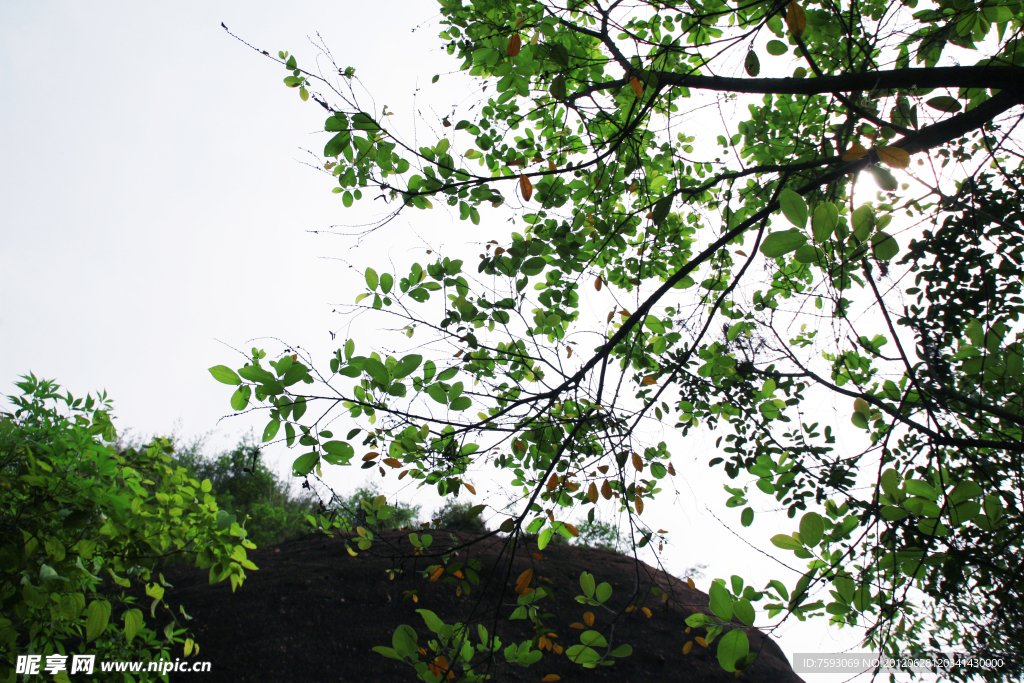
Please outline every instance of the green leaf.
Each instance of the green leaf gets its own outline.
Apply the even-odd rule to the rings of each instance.
[[[351,145],[351,134],[348,130],[338,133],[329,140],[325,146],[324,153],[324,157],[337,157],[342,154]]]
[[[236,411],[242,411],[247,407],[251,396],[251,388],[248,386],[242,386],[233,393],[231,400],[231,407]]]
[[[772,39],[768,42],[766,46],[768,53],[774,56],[779,56],[786,53],[788,50],[788,46],[781,41]]]
[[[427,609],[416,609],[423,619],[425,624],[432,633],[441,634],[444,627],[444,622],[439,618],[435,612]]]
[[[863,242],[867,239],[874,227],[875,221],[875,215],[872,206],[868,204],[864,204],[853,211],[852,216],[852,223],[855,236]]]
[[[463,411],[471,407],[472,403],[471,399],[465,396],[461,396],[451,401],[448,408],[453,411]]]
[[[802,196],[789,188],[784,188],[779,195],[779,202],[783,213],[788,220],[799,229],[805,229],[808,217],[808,208],[806,202]]]
[[[607,641],[600,632],[592,630],[587,630],[580,634],[580,641],[585,645],[593,647],[599,647],[606,648],[608,645]]]
[[[318,462],[320,457],[318,452],[313,451],[297,457],[293,464],[292,471],[294,476],[306,476],[313,470]]]
[[[771,233],[764,240],[759,250],[768,258],[777,258],[797,249],[806,243],[806,236],[800,231],[796,229],[789,229],[789,230]]]
[[[93,600],[86,611],[87,618],[86,621],[86,642],[92,641],[99,637],[106,630],[112,610],[111,603],[105,600]]]
[[[228,367],[223,365],[219,365],[209,368],[209,371],[216,380],[222,383],[230,385],[239,385],[242,381],[235,371]]]
[[[897,180],[888,170],[876,165],[872,165],[867,167],[868,172],[872,174],[876,182],[882,190],[891,192],[897,190],[899,185]]]
[[[760,73],[760,64],[756,52],[753,50],[749,50],[746,56],[744,63],[745,70],[748,76],[755,77]]]
[[[595,596],[599,603],[605,603],[611,596],[613,591],[611,585],[606,582],[602,582],[595,588]]]
[[[543,530],[539,536],[537,542],[537,546],[539,551],[544,550],[550,541],[552,537],[553,533],[553,529],[549,527]]]
[[[591,599],[594,595],[595,587],[595,579],[593,575],[585,571],[581,573],[580,582],[581,587],[587,597]]]
[[[627,644],[622,644],[607,654],[612,657],[620,658],[630,656],[633,651],[631,645]]]
[[[952,97],[946,96],[936,96],[924,102],[930,107],[937,110],[949,113],[954,113],[959,111],[963,108],[959,101]]]
[[[395,630],[392,640],[393,647],[396,653],[403,658],[413,655],[418,649],[416,632],[411,626],[402,624]]]
[[[733,612],[735,617],[748,626],[752,626],[756,617],[756,613],[750,601],[745,598],[741,598],[733,602]]]
[[[901,498],[900,494],[901,478],[898,472],[895,469],[889,468],[882,472],[880,479],[880,484],[884,494],[890,498],[895,500]]]
[[[143,614],[141,610],[133,608],[125,611],[123,615],[124,624],[124,633],[127,643],[130,644],[134,637],[142,627],[144,623]]]
[[[931,485],[924,481],[914,479],[910,479],[905,482],[904,487],[908,495],[923,497],[933,501],[938,500],[938,493]]]
[[[804,545],[809,548],[816,547],[820,542],[824,533],[824,520],[817,512],[808,512],[801,517],[800,528],[800,535]]]
[[[551,96],[558,100],[566,100],[567,95],[565,75],[559,74],[552,80],[549,90]]]
[[[262,442],[265,443],[272,441],[275,437],[280,427],[280,420],[274,419],[269,421],[265,428],[262,438]]]
[[[235,522],[237,518],[236,515],[232,514],[225,510],[222,509],[217,511],[216,521],[217,531],[223,531],[228,530]]]
[[[397,363],[393,370],[394,379],[401,379],[410,375],[419,367],[423,360],[423,356],[416,354],[412,354],[404,357]]]
[[[830,238],[838,223],[839,217],[837,206],[830,202],[823,202],[815,208],[812,219],[812,232],[815,243],[821,244]]]
[[[727,588],[721,582],[715,581],[711,585],[709,592],[710,601],[709,605],[712,612],[715,616],[724,621],[728,621],[732,619],[733,611],[733,599]]]
[[[749,652],[749,640],[745,633],[740,629],[733,629],[728,632],[719,640],[717,652],[717,657],[722,668],[727,671],[732,672],[737,670],[736,663],[745,658]]]
[[[655,226],[660,226],[670,213],[672,206],[672,197],[665,197],[656,202],[652,212],[652,220]]]
[[[794,550],[801,549],[803,545],[791,536],[783,534],[774,535],[770,540],[775,546],[785,550]]]
[[[745,527],[750,527],[754,519],[754,512],[752,508],[746,506],[741,514],[741,524]]]
[[[348,442],[333,440],[322,444],[322,459],[332,465],[347,465],[355,455],[354,448]]]
[[[365,277],[366,283],[370,290],[374,290],[378,287],[379,281],[378,276],[376,272],[373,268],[367,268],[365,273]]]
[[[899,252],[899,247],[895,239],[882,230],[872,237],[872,248],[874,256],[880,260],[890,260],[896,256]]]
[[[821,264],[825,263],[825,252],[820,248],[812,245],[806,244],[797,249],[794,254],[794,258],[797,262],[807,264]]]
[[[538,274],[543,271],[547,264],[547,262],[542,256],[535,256],[525,261],[520,269],[523,274],[529,276],[533,276]]]

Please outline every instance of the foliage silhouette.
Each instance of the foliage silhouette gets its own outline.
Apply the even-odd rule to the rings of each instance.
[[[387,114],[360,105],[355,72],[324,55],[320,74],[301,69],[294,55],[278,52],[288,85],[326,109],[324,163],[346,208],[370,193],[392,206],[378,230],[402,213],[444,205],[474,225],[488,212],[514,219],[512,234],[493,228],[471,252],[448,247],[423,262],[368,269],[351,312],[375,312],[417,342],[406,353],[359,352],[369,339],[346,339],[323,369],[290,351],[273,361],[257,348],[243,368],[212,367],[214,378],[235,387],[234,410],[256,404],[270,410],[264,439],[305,447],[292,466],[297,476],[314,477],[325,467],[361,462],[455,496],[495,463],[522,493],[518,507],[493,509],[495,534],[538,533],[538,545],[579,533],[570,520],[609,504],[627,513],[639,547],[656,546],[661,534],[644,522],[644,506],[676,474],[668,444],[645,438],[644,425],[670,426],[682,437],[714,433],[719,453],[708,462],[735,479],[723,501],[744,528],[780,507],[795,522],[770,540],[785,560],[803,562],[803,577],[755,588],[738,576],[712,583],[710,610],[687,621],[710,642],[722,637],[719,660],[726,671],[743,669],[755,659],[741,630],[722,628],[731,617],[761,625],[792,617],[866,628],[866,645],[893,655],[955,650],[997,661],[1000,666],[951,669],[949,678],[1003,680],[1024,673],[1024,585],[1014,559],[1021,552],[1024,401],[1020,285],[1024,260],[1020,119],[1024,93],[1023,5],[1015,2],[838,0],[726,4],[718,0],[441,1],[441,41],[478,97],[437,122],[437,140],[410,142]],[[475,681],[476,653],[458,649],[463,627],[426,622],[443,643],[428,662],[397,633],[399,656],[426,682],[451,672]],[[542,634],[542,586],[517,597]],[[502,654],[526,666],[539,658],[526,643]],[[347,411],[344,440],[322,425]],[[612,661],[585,643],[584,667]]]

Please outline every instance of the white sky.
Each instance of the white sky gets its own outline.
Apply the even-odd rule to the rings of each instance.
[[[216,430],[211,445],[227,449],[249,428],[262,433],[263,415],[227,419],[231,389],[212,380],[206,368],[222,363],[238,367],[245,361],[218,340],[247,352],[252,345],[280,349],[274,341],[249,341],[272,335],[310,350],[322,366],[333,347],[328,330],[347,336],[331,306],[364,290],[362,275],[346,265],[402,260],[421,245],[378,235],[354,250],[352,239],[306,232],[373,221],[382,203],[345,211],[328,180],[306,165],[305,147],[322,151],[324,110],[282,86],[285,71],[226,35],[220,23],[262,50],[290,50],[306,68],[318,51],[308,41],[318,30],[341,66],[353,65],[376,99],[410,125],[414,121],[413,91],[458,65],[439,49],[434,2],[388,0],[386,24],[380,15],[382,4],[349,0],[295,4],[247,1],[161,3],[0,2],[0,369],[0,394],[14,393],[16,377],[27,372],[53,379],[77,396],[104,388],[115,401],[116,424],[141,436],[177,432],[185,438]],[[721,468],[709,472],[706,463],[714,443],[695,440],[675,459],[680,496],[651,506],[647,522],[671,530],[677,546],[664,557],[668,570],[678,573],[698,562],[710,564],[703,582],[735,573],[794,581],[793,574],[772,565],[708,514],[705,504],[755,546],[779,555],[766,541],[773,534],[795,530],[795,521],[763,519],[747,531],[738,525],[738,510],[725,511]],[[810,625],[786,624],[777,634],[785,652],[836,652],[852,645],[849,635],[823,632],[824,619]],[[436,240],[439,228],[450,243],[489,239],[508,227],[482,225],[474,236],[440,210],[416,231]],[[465,98],[465,81],[443,76],[435,91],[454,100]],[[268,462],[284,473],[295,454],[280,446],[267,449]],[[341,489],[362,483],[364,472],[354,468],[331,475]],[[418,131],[431,138],[423,123],[438,119],[425,107]],[[427,512],[438,505],[435,497],[416,497]],[[804,679],[837,683],[846,677],[835,674]]]

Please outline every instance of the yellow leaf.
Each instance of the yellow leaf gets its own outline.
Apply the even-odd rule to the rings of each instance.
[[[683,653],[684,655],[688,655],[693,645],[693,641],[689,641],[683,645]]]
[[[521,453],[525,453],[527,449],[525,443],[522,441],[517,439],[514,442],[515,449]]]
[[[403,465],[400,461],[394,458],[388,458],[382,461],[389,466],[393,468],[399,468]]]
[[[471,494],[476,495],[476,491],[474,487],[470,484],[464,482],[463,484],[468,491],[470,491]]]
[[[568,358],[572,356],[573,351],[572,347],[566,347],[567,357]]]
[[[584,615],[584,621],[588,627],[593,626],[595,619],[595,615],[591,612],[586,612]]]
[[[673,466],[671,462],[668,465],[667,469],[668,473],[672,476],[675,476],[676,473]]]
[[[642,610],[647,617],[650,618],[652,617],[652,613],[650,609],[646,607],[643,607]]]
[[[637,497],[634,502],[635,509],[638,515],[643,512],[644,507],[643,498]]]
[[[566,528],[573,537],[578,537],[579,533],[578,529],[573,525],[569,523],[565,523]]]
[[[542,678],[542,682],[550,682],[557,681],[561,680],[560,676],[553,674],[549,674]]]
[[[559,645],[555,644],[553,647],[553,652],[554,650],[555,654],[561,655],[563,652],[563,647]]]
[[[867,150],[863,146],[858,143],[854,143],[848,150],[841,155],[841,159],[844,161],[851,161],[859,159],[863,157],[867,154]]]
[[[637,471],[642,471],[644,466],[643,459],[636,453],[632,453],[632,463],[634,467]]]
[[[652,376],[649,376],[642,379],[642,385],[647,386],[652,385],[656,383],[656,378]]]
[[[608,314],[606,322],[610,323],[615,313],[615,309]]]
[[[787,7],[786,21],[791,32],[795,37],[800,37],[806,28],[806,17],[804,11],[797,2],[793,1]]]
[[[635,76],[630,78],[630,85],[634,91],[637,97],[642,96],[643,92],[643,86]]]
[[[687,577],[686,581],[688,585],[691,589],[695,589],[695,584],[692,578]]]
[[[595,482],[591,482],[587,492],[587,496],[588,500],[592,503],[596,503],[598,499],[598,490]]]
[[[891,167],[900,169],[908,167],[910,162],[910,157],[909,153],[899,147],[886,146],[884,147],[879,147],[876,151],[880,160],[885,164]]]
[[[403,471],[399,473],[398,479],[399,481],[409,474],[409,470],[403,470]]]
[[[612,498],[612,490],[609,481],[605,480],[601,487],[601,493],[603,497],[607,500]]]
[[[584,629],[587,627],[583,624],[578,622],[573,622],[575,623],[570,624],[570,628],[579,629]]]
[[[601,277],[597,277],[594,284],[596,292],[597,291],[601,291],[601,290],[603,286],[603,280]]]
[[[517,578],[516,587],[516,592],[525,595],[533,575],[533,571],[532,568],[525,571]]]
[[[555,164],[553,160],[549,159],[548,162],[548,166],[549,170],[554,171],[556,168]]]
[[[532,555],[531,555],[534,559],[538,561],[542,561],[543,559],[542,555],[539,553],[532,553]]]
[[[431,572],[430,577],[430,582],[435,582],[443,575],[444,571],[444,566],[438,566]]]
[[[529,201],[532,196],[533,188],[532,184],[529,178],[525,174],[520,176],[520,189],[524,201]]]
[[[695,640],[697,643],[703,647],[707,648],[709,646],[708,645],[705,639],[701,637],[696,637]]]
[[[379,456],[379,452],[368,452],[368,453],[364,455],[362,459],[364,462],[367,461],[371,460]]]
[[[557,474],[552,474],[551,477],[547,483],[547,487],[549,491],[554,490],[557,486],[559,482],[559,478]]]
[[[514,34],[510,39],[508,43],[507,49],[507,53],[511,56],[515,56],[519,54],[521,49],[521,38],[518,34]]]
[[[603,466],[598,466],[597,470],[602,474],[607,474],[609,467],[608,465],[601,465]]]

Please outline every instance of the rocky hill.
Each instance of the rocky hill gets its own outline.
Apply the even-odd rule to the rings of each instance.
[[[548,620],[554,643],[566,648],[579,642],[580,630],[570,625],[584,621],[587,610],[595,613],[594,627],[616,643],[631,644],[633,655],[617,660],[613,666],[584,669],[560,655],[545,652],[543,660],[528,668],[507,664],[500,655],[485,668],[494,681],[539,681],[552,673],[567,682],[725,682],[738,680],[718,666],[714,642],[709,649],[694,643],[684,655],[683,646],[700,632],[685,633],[685,617],[695,609],[707,609],[708,596],[680,580],[627,557],[607,551],[553,544],[542,552],[521,543],[510,565],[505,539],[495,536],[456,552],[450,561],[464,561],[470,556],[481,563],[480,584],[457,596],[458,580],[431,582],[423,572],[437,557],[413,557],[407,534],[387,533],[369,550],[351,558],[340,539],[315,535],[249,553],[258,568],[233,595],[227,583],[209,585],[205,571],[179,568],[166,572],[176,597],[192,616],[201,659],[212,662],[212,671],[204,674],[171,674],[171,681],[216,681],[220,683],[318,683],[325,682],[398,683],[417,680],[410,667],[372,652],[373,646],[391,646],[393,631],[402,623],[416,628],[421,646],[429,633],[416,609],[431,609],[447,622],[482,622],[506,644],[530,638],[534,634],[529,620],[507,620],[516,606],[515,580],[532,568],[531,586],[548,585],[555,593],[541,603],[544,611],[558,615]],[[757,661],[737,678],[754,683],[800,683],[777,644],[755,629],[747,629],[753,651],[760,652]],[[613,587],[608,610],[578,604],[580,572],[586,570]],[[435,542],[429,550],[433,555],[470,539],[445,532],[431,532]],[[623,611],[636,595],[649,610]],[[650,589],[659,588],[668,598],[664,599]]]

